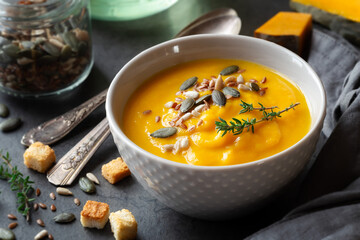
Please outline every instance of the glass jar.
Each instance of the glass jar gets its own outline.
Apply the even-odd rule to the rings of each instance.
[[[132,20],[141,18],[149,16],[160,12],[168,8],[177,2],[177,0],[91,0],[91,6],[92,16],[94,19],[105,20],[114,20],[119,21]]]
[[[17,96],[41,96],[57,94],[73,89],[86,79],[91,69],[93,62],[91,35],[91,26],[87,0],[0,0],[0,90],[9,94]]]

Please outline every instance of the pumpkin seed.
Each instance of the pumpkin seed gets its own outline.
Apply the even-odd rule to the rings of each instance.
[[[229,87],[225,87],[223,88],[223,92],[225,95],[229,95],[236,98],[240,97],[240,92],[233,88]]]
[[[250,83],[250,88],[254,91],[259,91],[260,89],[260,87],[258,86],[259,85],[253,82]]]
[[[184,113],[190,110],[194,105],[195,104],[195,100],[192,98],[189,98],[185,99],[182,103],[181,108],[180,106],[180,111]]]
[[[9,132],[15,130],[20,126],[22,122],[20,118],[10,118],[0,123],[0,130],[4,132]]]
[[[9,111],[8,107],[4,104],[1,104],[0,102],[0,117],[3,117],[4,118],[8,116],[9,115]]]
[[[64,45],[61,50],[60,54],[60,58],[64,60],[68,59],[71,56],[72,52],[71,47],[68,45]]]
[[[0,50],[0,62],[3,63],[8,63],[12,61],[12,58],[6,54],[3,50]]]
[[[99,184],[99,180],[98,179],[94,174],[89,172],[89,173],[86,174],[86,177],[96,184]]]
[[[166,138],[172,136],[177,133],[177,128],[173,127],[167,127],[159,129],[149,135],[152,137],[157,138]]]
[[[22,41],[21,44],[24,49],[31,49],[35,47],[35,43],[34,43],[30,41]]]
[[[74,219],[75,221],[75,215],[72,213],[62,213],[58,215],[53,218],[56,223],[68,223],[73,221]]]
[[[205,101],[209,100],[211,98],[211,94],[208,94],[204,95],[197,99],[195,103],[196,106],[201,104]]]
[[[215,90],[212,93],[212,99],[215,104],[221,106],[225,106],[226,102],[226,98],[224,94],[224,93],[220,92],[222,91]]]
[[[42,49],[52,56],[53,56],[57,57],[60,56],[60,52],[59,48],[55,46],[49,42],[47,41],[48,42],[44,42],[42,46]]]
[[[230,66],[229,66],[224,69],[220,72],[220,75],[229,75],[234,73],[238,71],[239,69],[240,68],[236,65],[232,65]]]
[[[20,50],[18,46],[12,44],[8,44],[4,46],[3,46],[2,50],[10,57],[13,59],[15,59],[17,56],[17,54]]]
[[[94,193],[96,190],[95,184],[90,180],[86,177],[82,177],[79,179],[79,183],[80,189],[87,193]]]
[[[0,228],[0,239],[5,240],[11,240],[15,239],[15,235],[14,234],[11,230],[3,228]]]
[[[12,42],[6,38],[0,36],[0,47],[3,47],[1,46],[9,44]]]
[[[73,51],[77,52],[78,50],[78,41],[74,33],[72,32],[64,32],[66,33],[62,34],[63,41],[71,47]]]
[[[180,87],[181,92],[182,91],[186,90],[195,85],[198,79],[195,75],[194,77],[192,77],[188,79],[184,82],[182,84]]]

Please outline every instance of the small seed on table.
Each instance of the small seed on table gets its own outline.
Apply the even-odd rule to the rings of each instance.
[[[56,190],[57,193],[61,195],[73,195],[73,194],[69,189],[61,187],[58,187]]]
[[[50,207],[51,211],[54,211],[52,212],[56,211],[56,207],[53,203]]]
[[[74,198],[74,202],[78,207],[80,204],[80,200],[78,198]]]
[[[74,219],[75,221],[75,215],[71,213],[62,213],[58,215],[53,218],[56,223],[68,223],[73,221]]]
[[[20,126],[22,122],[20,118],[8,118],[8,119],[0,123],[0,130],[4,132],[9,132],[15,130]]]
[[[56,196],[52,191],[49,195],[52,200],[55,200],[56,198]]]
[[[45,209],[47,209],[47,206],[43,203],[39,203],[40,208]]]
[[[86,177],[96,184],[99,184],[99,180],[98,179],[93,173],[90,172],[86,174]]]
[[[18,223],[17,222],[13,222],[9,224],[8,227],[9,229],[13,229],[17,227]]]
[[[40,196],[41,192],[41,191],[38,187],[36,190],[36,196]]]
[[[37,211],[39,207],[38,203],[34,203],[33,208],[36,212]]]
[[[5,104],[1,104],[0,102],[0,117],[6,118],[9,114],[9,110],[7,106]]]
[[[12,220],[17,220],[17,217],[16,216],[12,214],[8,214],[7,217]]]
[[[48,231],[44,229],[45,230],[40,231],[39,233],[35,235],[34,240],[38,240],[42,239],[47,236],[48,236]]]
[[[94,183],[86,177],[81,177],[79,180],[79,185],[80,189],[86,193],[90,193],[89,194],[96,192],[96,188]]]
[[[54,238],[52,234],[48,234],[48,238],[51,240],[54,240]]]
[[[42,226],[43,228],[45,225],[42,219],[37,219],[36,221],[38,225]]]

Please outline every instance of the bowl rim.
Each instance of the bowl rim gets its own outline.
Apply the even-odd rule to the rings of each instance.
[[[253,37],[239,35],[219,34],[202,34],[200,35],[193,35],[170,40],[164,42],[151,47],[139,53],[123,66],[115,76],[112,81],[109,88],[105,104],[106,114],[110,127],[120,139],[120,141],[125,141],[126,144],[147,157],[162,164],[171,165],[174,167],[186,169],[197,170],[215,171],[222,170],[228,171],[240,168],[243,168],[260,165],[266,162],[272,161],[282,155],[284,155],[301,145],[313,135],[317,133],[316,132],[322,126],[326,111],[326,94],[323,83],[313,69],[303,58],[289,50],[277,44],[261,39]],[[117,84],[122,73],[128,69],[130,65],[138,59],[160,48],[176,44],[183,41],[202,40],[211,38],[226,39],[253,41],[257,44],[263,44],[275,49],[286,53],[300,61],[306,68],[312,76],[320,90],[321,99],[323,103],[320,107],[320,115],[318,119],[304,137],[303,137],[297,142],[284,150],[273,155],[250,162],[231,165],[217,166],[210,166],[194,165],[172,161],[153,154],[143,149],[128,138],[117,123],[115,119],[114,114],[111,110],[112,108],[112,104],[111,99],[113,99],[115,92],[115,87]]]

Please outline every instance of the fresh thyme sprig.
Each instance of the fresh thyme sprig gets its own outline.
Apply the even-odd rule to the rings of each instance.
[[[239,105],[244,108],[238,113],[240,114],[244,114],[242,113],[250,112],[254,110],[264,111],[265,110],[269,110],[273,109],[278,108],[277,106],[269,107],[264,107],[261,103],[257,103],[262,107],[258,108],[254,108],[252,104],[247,103],[242,100],[240,101],[243,102]]]
[[[16,197],[17,197],[18,209],[17,207],[18,212],[25,216],[27,221],[31,220],[30,219],[30,202],[34,201],[34,199],[28,196],[33,189],[31,185],[35,182],[30,181],[28,176],[24,178],[22,173],[17,169],[17,166],[11,166],[11,159],[8,152],[3,156],[1,149],[0,152],[1,158],[3,161],[0,167],[0,178],[4,180],[8,180],[10,184],[10,189],[15,192],[17,192]]]
[[[223,119],[219,117],[220,121],[215,121],[217,132],[223,132],[222,135],[223,136],[229,132],[233,133],[235,135],[239,135],[245,130],[249,131],[251,130],[254,134],[254,125],[261,122],[266,121],[270,121],[276,118],[279,118],[283,112],[289,111],[290,109],[294,109],[299,103],[292,104],[288,107],[280,111],[276,112],[275,113],[273,109],[278,107],[270,107],[266,108],[261,104],[259,102],[260,108],[254,108],[252,104],[249,104],[243,101],[242,100],[242,104],[239,105],[243,107],[239,114],[256,110],[263,112],[263,117],[260,119],[253,118],[251,119],[244,119],[240,120],[236,118],[232,118],[233,120],[228,123]],[[270,109],[270,112],[265,111]]]

